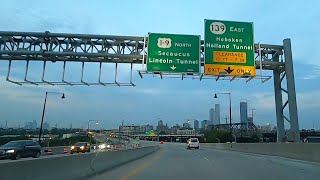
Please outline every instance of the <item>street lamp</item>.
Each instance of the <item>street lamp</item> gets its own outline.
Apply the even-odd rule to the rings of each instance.
[[[64,93],[56,92],[46,92],[45,97],[43,109],[40,128],[39,135],[39,137],[38,142],[41,143],[41,137],[43,126],[44,117],[45,113],[47,98],[47,97],[49,93],[52,94],[62,94],[61,98],[64,99],[65,99],[65,95]]]
[[[97,122],[94,124],[98,125],[100,123],[96,120],[88,120],[88,130],[89,142],[91,145],[91,140],[92,134],[90,134],[90,122]]]
[[[96,120],[88,120],[88,133],[90,130],[90,122],[95,122],[93,121],[97,122],[94,124],[98,125],[100,123]]]
[[[230,132],[230,136],[232,136],[232,108],[231,97],[231,93],[215,93],[214,98],[218,98],[217,94],[225,94],[229,96],[229,106],[230,104],[229,109],[229,124],[230,128],[229,126]]]

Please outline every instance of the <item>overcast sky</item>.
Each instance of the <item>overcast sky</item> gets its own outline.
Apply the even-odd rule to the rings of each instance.
[[[201,35],[203,40],[204,28],[204,19],[215,19],[254,22],[255,42],[260,42],[266,44],[282,44],[283,39],[291,38],[292,42],[300,128],[312,128],[314,123],[316,128],[320,130],[320,120],[318,112],[320,105],[320,68],[319,64],[320,52],[316,47],[320,39],[319,33],[320,25],[317,21],[320,17],[319,2],[315,0],[307,1],[273,0],[267,1],[257,0],[225,1],[201,0],[197,1],[185,0],[162,0],[106,1],[57,0],[35,1],[8,0],[2,2],[0,8],[0,31],[31,31],[42,32],[46,31],[64,33],[80,33],[133,36],[145,36],[149,32],[188,34]],[[89,119],[99,120],[102,127],[107,128],[115,128],[123,121],[127,124],[155,124],[159,118],[170,126],[177,123],[181,124],[189,119],[209,119],[209,109],[215,103],[221,103],[221,116],[225,117],[228,113],[228,101],[227,96],[221,96],[217,99],[213,99],[214,92],[231,92],[233,103],[233,120],[239,123],[239,103],[241,99],[249,99],[249,109],[255,108],[255,123],[259,125],[270,123],[276,125],[274,100],[273,79],[263,84],[257,79],[247,83],[242,80],[232,82],[226,81],[202,80],[161,79],[150,76],[141,79],[135,70],[133,81],[137,87],[108,87],[88,86],[78,87],[56,86],[18,86],[5,81],[8,61],[0,61],[0,124],[4,125],[7,120],[10,127],[24,126],[26,122],[35,120],[40,123],[44,96],[46,91],[64,92],[67,96],[64,100],[53,94],[49,95],[45,120],[53,126],[58,123],[58,127],[69,127],[71,123],[76,127],[86,127]],[[98,64],[90,64],[86,70],[85,77],[87,81],[96,79],[98,74]],[[67,77],[71,79],[80,79],[80,64],[71,65],[68,67]],[[50,64],[48,71],[48,78],[58,76],[62,67],[60,63]],[[30,79],[40,77],[40,63],[31,63]],[[24,63],[14,63],[14,78],[21,78]],[[127,82],[129,77],[128,67],[123,65],[120,70],[120,80]],[[105,73],[111,75],[113,70],[109,64]],[[134,70],[141,69],[141,65],[137,65]],[[264,70],[264,76],[272,73]]]

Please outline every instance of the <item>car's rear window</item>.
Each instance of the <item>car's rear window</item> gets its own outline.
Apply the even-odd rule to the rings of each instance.
[[[198,142],[198,140],[196,139],[191,139],[191,142]]]

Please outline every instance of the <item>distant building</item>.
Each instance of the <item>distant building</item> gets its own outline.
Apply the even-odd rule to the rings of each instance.
[[[187,122],[183,123],[183,128],[186,129],[190,129],[191,127],[192,126],[188,123]]]
[[[156,128],[158,132],[164,131],[168,131],[168,128],[169,130],[167,123],[165,126],[162,120],[159,120],[158,122],[158,126]]]
[[[247,102],[240,102],[240,122],[243,123],[247,123],[248,117],[247,106]]]
[[[172,126],[170,130],[170,134],[177,134],[177,130],[181,128],[182,127],[178,124],[177,124],[173,126]]]
[[[37,129],[38,127],[37,128],[37,123],[34,119],[32,122],[27,122],[25,126],[25,129]]]
[[[183,129],[178,129],[177,131],[177,135],[191,135],[195,134],[195,130],[193,129],[185,129],[181,130]]]
[[[205,129],[206,121],[208,120],[205,120],[201,121],[201,129]]]
[[[209,125],[212,125],[212,121],[207,120],[203,120],[202,122],[201,120],[201,129],[206,130],[207,130]]]
[[[214,108],[210,108],[209,111],[209,120],[212,121],[214,120],[214,115],[215,109]]]
[[[170,129],[180,129],[182,127],[178,124],[177,124],[171,127],[173,128]]]
[[[220,123],[220,104],[215,104],[215,108],[213,116],[213,125],[219,125]]]
[[[215,104],[215,108],[210,108],[209,111],[209,121],[213,122],[210,124],[219,125],[220,123],[220,104]]]
[[[43,129],[47,129],[46,130],[50,129],[50,127],[49,123],[45,122],[43,124]]]
[[[137,128],[138,132],[144,133],[148,132],[146,130],[146,126],[144,125],[140,126],[139,126],[138,130]]]
[[[198,120],[194,120],[194,129],[197,130],[199,129],[199,121]]]
[[[145,124],[145,128],[146,132],[153,130],[154,130],[154,129],[153,125],[151,125],[147,124],[146,126]]]
[[[249,124],[252,124],[253,122],[253,118],[252,117],[248,117],[247,121],[248,121]]]
[[[143,126],[135,125],[121,125],[120,127],[119,125],[119,130],[121,133],[128,134],[141,134],[145,133],[145,128],[141,127]]]
[[[271,132],[274,128],[274,126],[272,124],[268,123],[265,125],[260,126],[260,130],[264,132]]]

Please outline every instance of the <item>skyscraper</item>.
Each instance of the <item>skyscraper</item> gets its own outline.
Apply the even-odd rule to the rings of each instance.
[[[160,131],[164,131],[168,130],[168,128],[167,123],[165,126],[162,120],[159,120],[158,123],[157,129],[160,133]]]
[[[240,102],[240,122],[243,123],[247,123],[248,118],[247,107],[247,102]]]
[[[213,121],[214,119],[214,112],[215,112],[214,108],[210,108],[209,111],[209,121]]]
[[[220,123],[220,104],[215,104],[215,108],[213,116],[213,125],[219,125]]]
[[[194,120],[194,129],[197,130],[199,129],[199,121],[198,120]]]
[[[212,125],[212,123],[209,123],[213,121],[205,120],[202,121],[201,122],[201,129],[207,130],[208,126],[208,125]]]

